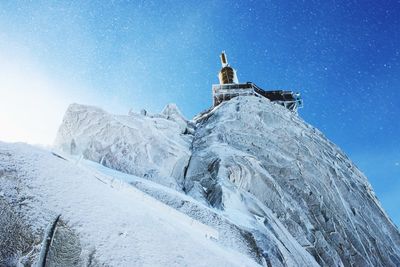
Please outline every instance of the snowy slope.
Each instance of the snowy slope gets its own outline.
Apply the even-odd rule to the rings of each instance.
[[[190,195],[199,196],[215,207],[225,210],[228,215],[234,211],[244,214],[251,213],[265,218],[264,214],[251,210],[255,202],[247,196],[254,196],[264,207],[268,207],[302,247],[312,255],[320,265],[337,266],[400,266],[400,237],[399,232],[382,209],[366,178],[338,147],[329,141],[317,130],[303,121],[295,114],[280,106],[273,104],[264,98],[250,97],[238,97],[222,104],[213,110],[196,118],[197,127],[192,146],[193,150],[185,181],[185,189]],[[268,220],[264,220],[266,228],[272,223]]]
[[[176,180],[183,176],[183,170],[189,157],[190,137],[186,134],[190,127],[175,105],[168,105],[161,114],[152,116],[132,113],[126,116],[110,114],[98,108],[94,107],[71,104],[66,112],[55,142],[55,146],[66,152],[78,155],[82,155],[86,158],[117,170],[140,176],[145,176],[149,179],[177,189]]]
[[[160,202],[129,185],[92,170],[78,166],[73,162],[65,160],[50,153],[24,144],[12,144],[0,143],[0,204],[3,215],[0,219],[3,230],[0,238],[1,256],[0,265],[14,265],[17,258],[27,260],[30,255],[33,262],[38,260],[38,252],[44,229],[60,214],[62,222],[59,227],[63,230],[53,243],[53,254],[53,265],[95,266],[104,265],[112,266],[257,266],[256,262],[238,252],[221,246],[207,236],[207,232],[215,237],[215,230],[199,222],[195,222],[184,214],[177,216],[179,212]],[[16,253],[7,259],[6,250]],[[31,234],[28,236],[20,235],[22,230]],[[61,239],[65,242],[57,242],[57,238]],[[62,251],[67,244],[69,249]]]
[[[93,162],[83,160],[81,163],[84,166],[115,178],[129,183],[162,202],[183,213],[191,217],[195,221],[199,221],[218,231],[218,239],[215,241],[223,246],[247,255],[254,260],[265,265],[282,266],[282,261],[291,266],[317,266],[315,260],[301,248],[297,242],[270,211],[262,207],[261,203],[254,199],[253,209],[260,209],[265,211],[265,218],[272,222],[267,229],[258,216],[255,217],[250,214],[240,214],[240,219],[241,223],[238,224],[236,220],[231,220],[225,213],[217,209],[212,209],[184,194],[145,179],[122,173],[105,167]],[[260,248],[259,243],[264,243],[267,247]],[[212,235],[214,231],[207,231],[207,235]],[[268,262],[265,261],[265,255],[268,255]]]
[[[184,119],[175,105],[168,105],[160,115],[145,115],[132,113],[128,116],[118,116],[109,114],[97,108],[74,104],[68,108],[55,143],[55,147],[67,153],[81,155],[85,158],[102,164],[106,166],[169,186],[183,192],[184,177],[190,157],[190,151],[193,139],[193,126]],[[314,260],[296,241],[274,216],[270,210],[266,208],[257,200],[252,200],[253,208],[263,210],[262,214],[272,222],[267,228],[255,218],[252,213],[246,210],[245,214],[232,210],[231,214],[237,214],[241,223],[234,222],[235,227],[233,235],[239,240],[245,238],[248,247],[252,244],[255,248],[252,253],[257,261],[265,261],[265,255],[268,255],[267,262],[276,266],[280,266],[287,262],[294,264],[311,266],[316,265]],[[150,191],[141,184],[141,189],[153,194],[157,198],[161,194],[160,190]],[[212,224],[209,216],[201,221],[205,223]],[[225,241],[224,245],[232,243],[232,237]],[[198,197],[202,203],[208,205],[208,202]],[[196,219],[203,219],[190,213]],[[157,158],[153,161],[152,156]]]
[[[0,239],[0,245],[11,243],[15,252],[32,250],[31,244],[39,244],[30,255],[36,259],[45,228],[58,214],[62,213],[58,243],[69,244],[55,250],[80,251],[80,258],[67,259],[79,266],[88,262],[92,265],[105,264],[115,266],[134,265],[247,266],[260,264],[266,266],[400,266],[400,234],[381,207],[367,179],[338,147],[325,138],[322,133],[306,123],[296,114],[263,98],[248,96],[234,98],[187,121],[173,104],[168,105],[161,114],[131,113],[127,116],[113,115],[95,107],[73,104],[68,108],[55,142],[56,153],[64,159],[27,146],[2,144],[0,148],[0,202],[6,222],[0,232],[12,232],[21,239],[10,241],[6,238]],[[8,249],[7,255],[14,254]]]

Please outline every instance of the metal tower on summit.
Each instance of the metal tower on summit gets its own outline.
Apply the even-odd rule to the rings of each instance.
[[[219,73],[218,77],[219,77],[220,84],[237,84],[239,83],[237,77],[236,70],[229,66],[225,52],[226,51],[223,51],[220,56],[221,60],[222,68]]]
[[[214,107],[225,101],[227,101],[234,97],[246,95],[251,95],[268,98],[272,102],[282,105],[292,111],[297,112],[298,108],[302,107],[302,100],[300,94],[292,91],[280,90],[267,90],[262,89],[251,82],[244,83],[240,84],[237,77],[236,70],[229,65],[225,51],[223,51],[220,56],[222,67],[218,75],[219,81],[220,83],[212,86],[213,98],[213,105]]]

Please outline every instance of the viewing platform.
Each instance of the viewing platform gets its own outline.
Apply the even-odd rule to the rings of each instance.
[[[303,106],[302,100],[300,94],[292,91],[280,90],[265,91],[250,81],[246,83],[238,84],[234,83],[228,84],[216,84],[212,86],[213,100],[213,105],[214,107],[225,101],[229,100],[234,97],[239,96],[251,95],[260,96],[267,98],[272,102],[279,104],[283,106],[292,111],[297,112],[297,109]]]

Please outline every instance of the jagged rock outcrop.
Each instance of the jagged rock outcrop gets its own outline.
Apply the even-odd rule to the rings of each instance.
[[[192,154],[185,181],[185,190],[193,196],[201,196],[214,207],[229,211],[238,210],[238,202],[245,212],[249,211],[256,216],[265,216],[251,210],[251,203],[246,195],[252,195],[274,213],[299,244],[312,255],[320,265],[329,266],[400,266],[400,233],[382,209],[367,179],[337,146],[324,137],[322,133],[303,121],[294,113],[263,98],[249,97],[238,97],[197,118],[197,129],[194,137]],[[265,221],[266,227],[271,222]]]
[[[191,137],[187,135],[190,127],[175,105],[168,105],[161,114],[155,115],[129,113],[131,115],[112,115],[96,107],[71,104],[66,112],[55,141],[55,147],[75,155],[81,155],[85,158],[117,170],[131,174],[146,177],[157,182],[177,189],[176,180],[182,178],[184,168],[190,155],[190,148]]]
[[[221,223],[221,229],[225,229],[223,242],[215,241],[218,236],[214,229],[188,216],[153,198],[132,186],[119,180],[119,176],[110,176],[85,166],[82,161],[64,157],[24,144],[8,144],[0,142],[0,257],[0,266],[35,266],[39,263],[45,263],[41,266],[223,266],[257,266],[256,255],[247,248],[248,242],[232,227],[222,225],[223,219],[217,220],[219,215],[201,204],[197,205],[197,215],[203,214],[203,219],[209,217]],[[196,201],[167,187],[158,185],[159,196],[164,192],[174,192],[174,206],[183,201],[196,203]],[[185,205],[187,212],[196,212],[190,205]]]
[[[258,266],[400,266],[400,233],[380,205],[367,179],[343,152],[316,129],[303,121],[298,115],[264,98],[247,96],[234,98],[200,114],[191,121],[186,120],[175,105],[170,104],[160,114],[134,113],[124,116],[110,114],[98,108],[74,104],[69,107],[57,135],[54,154],[22,145],[0,144],[0,223],[0,231],[13,234],[0,236],[0,248],[7,246],[0,255],[7,258],[7,264],[37,261],[46,228],[57,214],[61,214],[59,231],[48,259],[52,262],[66,262],[77,265],[127,265]],[[171,244],[162,243],[172,239]]]

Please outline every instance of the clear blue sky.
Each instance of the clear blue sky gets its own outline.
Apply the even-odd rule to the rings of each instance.
[[[400,1],[326,1],[54,1],[0,1],[0,73],[3,104],[18,107],[19,116],[27,119],[34,110],[43,114],[55,113],[53,119],[59,123],[66,102],[78,102],[101,106],[111,112],[126,112],[131,107],[138,112],[142,107],[157,113],[168,102],[175,102],[188,118],[211,105],[211,84],[217,83],[217,75],[220,65],[218,56],[221,50],[226,50],[231,64],[237,69],[240,82],[251,81],[266,89],[274,88],[291,89],[302,93],[305,106],[299,113],[305,120],[318,128],[343,149],[369,178],[380,200],[395,222],[400,224]],[[28,97],[24,105],[5,98],[13,91],[20,92],[13,99],[20,99],[26,92],[45,87],[45,102]],[[47,120],[40,115],[31,119],[34,130]],[[59,108],[40,109],[48,105],[49,99]],[[16,132],[24,130],[23,126],[16,125]],[[12,113],[2,120],[12,120]],[[48,128],[53,127],[49,119]],[[27,110],[30,103],[32,112]]]

